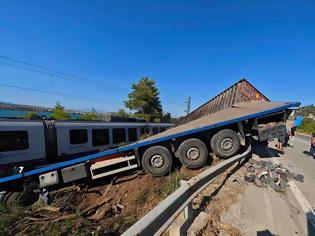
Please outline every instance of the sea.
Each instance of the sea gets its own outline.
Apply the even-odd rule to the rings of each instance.
[[[25,118],[27,114],[29,111],[10,110],[0,110],[0,118]],[[47,119],[53,113],[48,111],[44,111],[42,112],[35,112],[40,116],[45,116]],[[80,118],[80,114],[74,113],[70,113],[71,120],[72,119],[76,119]]]

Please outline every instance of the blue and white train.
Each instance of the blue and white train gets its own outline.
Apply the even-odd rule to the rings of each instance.
[[[144,134],[153,135],[162,132],[173,125],[169,123],[123,122],[80,121],[26,120],[0,120],[0,176],[9,175],[12,171],[12,167],[18,166],[22,166],[28,169],[37,166],[64,161],[64,160],[82,156],[118,147],[122,143],[127,144],[137,141]]]

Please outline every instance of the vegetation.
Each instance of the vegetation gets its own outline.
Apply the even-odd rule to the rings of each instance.
[[[142,116],[142,118],[146,118],[153,122],[157,118],[161,118],[162,111],[162,107],[159,96],[159,92],[155,85],[155,81],[147,77],[143,77],[138,83],[132,85],[132,92],[128,94],[129,100],[125,102],[125,106],[131,110],[135,110],[137,114]]]
[[[95,109],[93,107],[91,112],[87,112],[83,114],[80,118],[82,120],[90,121],[99,120],[99,117]]]
[[[127,113],[124,109],[119,109],[118,112],[118,116],[122,118],[127,118],[131,116],[131,115]]]
[[[302,116],[306,117],[310,114],[314,114],[312,115],[315,116],[315,107],[312,103],[312,105],[301,107],[296,110],[296,114],[299,115],[304,115]]]
[[[132,92],[128,94],[129,100],[125,101],[125,106],[131,110],[131,111],[135,111],[135,116],[139,118],[143,118],[148,121],[155,122],[170,122],[171,118],[170,113],[163,114],[163,110],[159,96],[159,91],[156,87],[154,80],[147,77],[144,77],[135,84],[132,85]],[[127,113],[120,109],[120,114],[126,117]]]
[[[61,105],[60,101],[57,101],[56,105],[55,106],[52,110],[53,112],[51,116],[50,115],[50,119],[59,120],[66,120],[70,119],[70,115],[69,113],[65,111],[65,107]]]
[[[180,171],[176,171],[170,174],[170,175],[166,177],[167,179],[165,183],[162,188],[161,192],[165,197],[169,195],[179,188],[181,180],[187,180],[188,176],[184,173],[181,173]]]
[[[312,134],[312,132],[315,132],[315,121],[312,119],[308,118],[304,118],[302,122],[302,125],[296,129],[299,130],[297,131],[307,134]]]
[[[6,206],[1,203],[0,204],[0,236],[4,235],[8,235],[13,224],[21,215],[21,209],[15,206],[9,207],[10,206]]]
[[[145,189],[140,191],[139,191],[138,195],[136,197],[134,204],[139,206],[140,205],[146,204],[145,203],[148,199],[148,194],[149,194],[147,189]]]
[[[164,114],[161,119],[161,122],[170,123],[172,119],[171,116],[172,115],[168,112]]]
[[[36,112],[28,112],[25,117],[28,119],[34,120],[38,119],[42,119],[41,118]]]

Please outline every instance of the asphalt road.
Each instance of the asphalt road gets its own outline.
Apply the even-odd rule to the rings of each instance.
[[[285,193],[280,193],[268,188],[259,188],[252,184],[246,186],[245,191],[239,204],[241,204],[241,222],[243,235],[255,235],[259,236],[266,235],[300,235],[315,236],[315,231],[308,219],[308,216],[315,217],[311,211],[305,210],[311,208],[315,209],[315,160],[307,154],[310,147],[310,137],[299,135],[296,139],[293,147],[286,147],[285,154],[279,154],[274,148],[275,143],[270,143],[269,148],[261,146],[255,147],[255,152],[254,159],[260,159],[269,160],[275,163],[281,163],[292,172],[298,173],[304,175],[304,182],[293,181]]]

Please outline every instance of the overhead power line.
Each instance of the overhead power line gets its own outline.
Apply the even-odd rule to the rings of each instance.
[[[75,75],[64,72],[59,71],[57,70],[42,66],[31,63],[24,61],[0,55],[0,59],[1,58],[15,62],[23,64],[34,67],[41,68],[41,69],[49,71],[60,74],[67,76],[73,77],[77,77],[78,78],[87,80],[87,79],[80,76]],[[90,80],[90,81],[97,82],[97,81]]]
[[[4,87],[16,89],[25,90],[40,93],[50,94],[54,95],[58,95],[68,97],[76,98],[86,100],[92,100],[105,102],[118,104],[121,105],[120,103],[114,101],[110,101],[102,99],[87,97],[83,96],[73,95],[70,94],[57,92],[44,90],[31,88],[23,87],[14,85],[4,84],[0,83],[0,87]]]
[[[78,82],[77,80],[69,78],[65,78],[61,76],[55,75],[51,73],[46,72],[33,69],[25,67],[18,65],[13,64],[0,61],[0,64],[7,66],[16,68],[25,70],[41,74],[51,77],[57,78],[58,79],[67,80],[71,81]],[[90,85],[89,83],[85,83],[82,81],[79,82],[82,83]]]
[[[46,67],[39,65],[38,65],[24,61],[0,55],[0,58],[13,62],[26,65],[29,66],[40,69],[41,70],[38,70],[31,68],[19,65],[6,62],[0,61],[0,64],[12,67],[29,71],[36,73],[42,74],[50,77],[62,79],[80,83],[84,83],[84,84],[96,87],[101,87],[112,91],[114,87],[114,90],[125,91],[125,89],[115,86],[110,85],[97,81],[89,79],[85,77],[80,76],[64,72]]]

